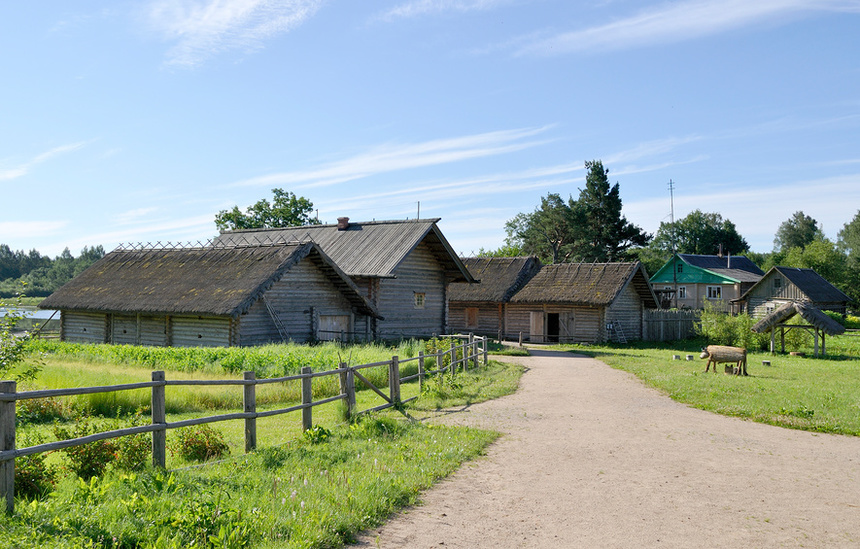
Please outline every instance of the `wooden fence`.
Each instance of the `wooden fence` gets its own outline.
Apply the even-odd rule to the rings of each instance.
[[[691,310],[645,310],[643,317],[643,340],[648,341],[666,342],[690,338],[696,335],[696,327],[700,321],[701,311]]]
[[[245,372],[243,380],[167,380],[163,371],[153,371],[150,382],[105,386],[17,392],[15,381],[0,381],[0,498],[5,498],[7,513],[14,513],[14,484],[15,458],[77,446],[97,441],[144,433],[152,433],[152,462],[155,467],[166,468],[166,430],[232,420],[245,420],[245,452],[253,451],[257,444],[256,419],[301,411],[303,431],[313,427],[312,411],[313,407],[340,400],[346,401],[347,417],[399,406],[414,399],[401,400],[400,385],[417,379],[421,389],[426,375],[467,370],[470,362],[476,368],[480,360],[487,364],[487,338],[459,336],[442,336],[451,339],[450,347],[427,355],[422,351],[415,357],[402,360],[395,355],[389,361],[353,366],[341,363],[337,369],[313,373],[310,367],[303,367],[300,374],[276,378],[256,379],[254,372]],[[151,388],[151,424],[102,432],[82,437],[42,444],[25,448],[16,448],[16,402],[22,400],[124,391]],[[244,389],[243,411],[167,423],[166,417],[166,386],[191,386],[240,385]],[[285,408],[258,412],[256,408],[256,386],[266,384],[280,383],[301,379],[302,403]],[[312,379],[334,375],[340,377],[340,391],[338,395],[316,401],[312,399]],[[385,400],[385,404],[356,412],[355,384],[356,378]],[[361,369],[388,366],[388,395],[376,387],[362,374]],[[400,378],[401,365],[417,360],[419,373]],[[436,370],[425,370],[425,361],[429,358],[435,359]],[[456,344],[455,338],[465,339],[464,343]]]

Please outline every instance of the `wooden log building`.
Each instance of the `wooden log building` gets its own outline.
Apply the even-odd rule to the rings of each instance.
[[[440,219],[351,222],[343,216],[337,224],[304,226],[273,229],[254,229],[223,232],[215,241],[222,245],[263,245],[270,242],[313,241],[360,289],[361,293],[376,309],[380,316],[370,318],[372,339],[393,340],[412,337],[427,337],[448,332],[448,287],[453,282],[473,283],[474,279],[436,225]]]
[[[366,299],[348,276],[314,243],[241,247],[221,245],[181,249],[134,249],[113,251],[40,303],[40,308],[61,310],[61,339],[70,342],[130,344],[161,346],[248,346],[289,340],[299,342],[340,338],[342,334],[370,336],[371,320],[381,318],[375,306]]]

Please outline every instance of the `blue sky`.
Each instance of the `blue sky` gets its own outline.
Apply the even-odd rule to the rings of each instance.
[[[440,217],[442,231],[461,255],[504,244],[504,222],[522,211],[532,211],[547,192],[576,196],[584,183],[584,160],[601,159],[620,186],[626,218],[651,232],[670,217],[669,180],[674,180],[676,219],[697,208],[732,220],[756,252],[770,251],[777,226],[799,209],[818,220],[831,240],[860,209],[860,0],[678,0],[669,2],[602,0],[575,2],[568,0],[94,0],[3,3],[0,15],[0,243],[53,255],[100,244],[108,250],[123,242],[201,241],[215,236],[214,214],[238,204],[243,209],[279,187],[312,200],[323,221],[415,218]]]

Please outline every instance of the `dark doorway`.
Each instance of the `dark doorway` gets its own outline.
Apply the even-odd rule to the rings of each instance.
[[[559,313],[547,313],[547,338],[548,342],[559,342]]]

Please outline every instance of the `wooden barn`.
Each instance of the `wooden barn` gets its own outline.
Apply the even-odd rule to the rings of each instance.
[[[111,252],[39,304],[40,308],[61,310],[61,339],[70,342],[130,344],[161,346],[248,346],[289,340],[300,342],[340,338],[341,333],[370,335],[370,319],[379,317],[375,307],[362,295],[348,276],[313,243],[244,247],[217,246],[179,249],[130,249]]]
[[[360,289],[363,295],[375,306],[382,318],[372,318],[371,334],[374,339],[393,340],[412,337],[427,337],[448,332],[448,286],[454,282],[474,283],[474,279],[436,225],[439,219],[360,222],[351,222],[346,217],[338,219],[338,224],[304,226],[287,228],[239,230],[222,233],[215,242],[223,244],[256,245],[274,242],[314,242],[345,272]]]
[[[541,263],[537,257],[500,257],[498,258],[467,258],[463,260],[470,273],[478,280],[479,284],[459,283],[451,284],[449,292],[450,331],[474,334],[497,338],[506,333],[506,310],[511,298],[541,269]]]
[[[580,263],[545,265],[510,300],[507,306],[505,323],[507,337],[515,337],[520,332],[532,342],[562,342],[593,343],[609,341],[625,341],[643,338],[643,317],[645,309],[658,309],[658,302],[652,290],[646,273],[640,262],[627,263]]]
[[[763,318],[787,303],[803,302],[823,311],[828,310],[843,314],[847,313],[847,306],[850,298],[822,277],[814,269],[776,266],[770,269],[764,277],[744,294],[739,300],[741,310],[748,312],[753,318]]]

